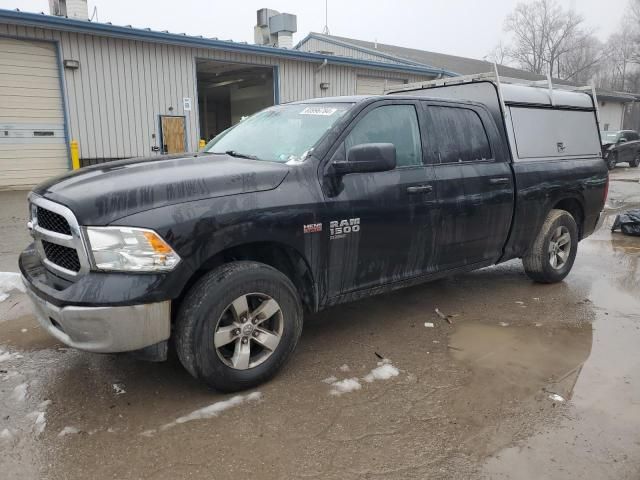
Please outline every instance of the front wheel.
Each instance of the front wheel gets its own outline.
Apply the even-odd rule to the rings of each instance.
[[[577,251],[578,241],[578,229],[575,220],[571,214],[563,210],[554,209],[548,215],[530,250],[523,259],[523,264],[527,275],[533,280],[540,283],[554,283],[562,281],[570,272],[574,263]]]
[[[609,154],[607,161],[607,166],[609,170],[613,170],[616,166],[617,162],[617,154],[618,153],[614,152]]]
[[[186,296],[179,311],[176,326],[176,344],[178,356],[186,369],[194,376],[217,390],[228,392],[251,388],[271,378],[287,360],[293,351],[301,334],[303,317],[301,302],[295,286],[283,273],[267,265],[255,262],[242,261],[226,264],[208,273],[193,286]]]

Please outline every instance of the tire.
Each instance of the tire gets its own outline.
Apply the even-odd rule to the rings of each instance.
[[[554,283],[562,281],[569,273],[573,266],[577,252],[578,242],[578,227],[572,215],[566,211],[554,209],[548,215],[530,250],[523,258],[523,263],[526,274],[534,281],[540,283]],[[568,243],[563,243],[563,247],[557,247],[562,242],[557,240],[565,234],[569,234]],[[563,256],[566,251],[566,255],[561,264],[560,260]],[[553,259],[555,255],[556,266]],[[566,244],[567,248],[563,248]]]
[[[297,290],[289,278],[279,271],[265,264],[247,261],[239,261],[223,265],[206,274],[190,289],[181,305],[176,322],[176,348],[179,359],[189,373],[218,391],[229,392],[252,388],[272,378],[288,359],[295,348],[301,334],[303,321],[303,310]],[[269,344],[271,348],[264,347],[261,342]]]
[[[633,160],[629,161],[629,166],[632,168],[638,168],[638,167],[640,164],[640,152],[638,152],[634,158]]]
[[[607,166],[610,171],[614,169],[616,167],[617,161],[617,154],[616,152],[612,152],[607,159]]]

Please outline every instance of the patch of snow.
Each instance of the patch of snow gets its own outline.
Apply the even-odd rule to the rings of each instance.
[[[50,400],[46,400],[42,402],[37,407],[41,410],[46,410],[46,409],[50,404],[51,406],[52,401]]]
[[[200,409],[194,411],[187,415],[178,418],[173,422],[166,424],[161,427],[161,430],[165,430],[174,426],[192,421],[212,418],[217,416],[224,411],[250,401],[256,401],[260,400],[262,396],[261,392],[252,392],[251,394],[245,395],[237,395],[227,400],[221,401]]]
[[[36,411],[29,413],[26,417],[34,422],[33,431],[37,436],[41,435],[46,427],[46,412],[42,411]]]
[[[357,378],[350,378],[339,381],[334,381],[331,385],[330,395],[340,395],[361,389],[362,387]]]
[[[23,333],[27,333],[28,331],[28,329],[24,328],[22,328],[21,331]]]
[[[537,322],[533,325],[536,327],[541,327],[542,325],[542,323]]]
[[[327,384],[332,384],[338,380],[337,377],[333,376],[329,376],[321,381]]]
[[[20,354],[15,353],[7,352],[0,350],[0,362],[8,361],[11,360],[21,358]]]
[[[114,384],[113,383],[112,387],[116,395],[120,395],[126,393],[126,391],[123,386],[122,384],[116,384],[118,383]]]
[[[351,370],[347,364],[343,364],[343,365],[339,367],[339,370],[343,372],[347,372]]]
[[[395,367],[389,363],[384,361],[378,363],[379,366],[373,370],[362,379],[369,383],[378,380],[385,380],[399,375],[399,370]]]
[[[13,438],[13,434],[7,427],[0,432],[0,439],[6,440],[10,440]]]
[[[427,328],[434,328],[434,323],[429,322],[425,322],[424,325]]]
[[[149,429],[151,430],[147,430],[140,433],[141,436],[149,437],[153,437],[156,432],[156,430],[154,429]]]
[[[524,305],[525,303],[522,301],[515,301],[516,304],[520,305]]]
[[[22,383],[14,388],[13,393],[12,391],[11,397],[14,401],[21,402],[25,400],[27,391],[28,385],[27,383]]]
[[[503,327],[508,327],[509,325],[509,323],[505,322],[500,322],[499,325]]]
[[[0,272],[0,302],[2,302],[8,298],[10,292],[14,290],[18,290],[24,293],[26,290],[19,273],[9,272]]]
[[[67,435],[76,434],[77,434],[81,431],[78,428],[69,426],[65,426],[63,430],[59,432],[58,437],[63,437]]]

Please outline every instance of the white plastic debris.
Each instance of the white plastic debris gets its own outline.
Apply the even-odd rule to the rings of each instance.
[[[395,367],[389,363],[379,362],[378,367],[374,369],[362,379],[369,383],[378,380],[385,380],[399,375],[399,370]]]
[[[515,301],[516,304],[520,305],[524,305],[525,303],[522,301]]]
[[[8,298],[11,291],[16,290],[20,291],[24,293],[25,291],[25,287],[21,279],[21,275],[19,273],[9,272],[0,272],[0,303]]]
[[[343,364],[343,365],[339,367],[339,370],[343,372],[347,372],[351,370],[347,364]]]
[[[226,400],[215,403],[206,407],[196,410],[189,414],[178,418],[176,420],[161,427],[161,430],[165,430],[174,426],[196,420],[206,419],[215,417],[224,411],[250,401],[259,401],[262,397],[261,392],[252,392],[251,394],[245,395],[238,395]]]
[[[362,386],[357,378],[350,378],[339,381],[337,381],[331,384],[332,389],[328,392],[332,395],[340,395],[361,389]]]
[[[65,426],[62,431],[59,432],[58,437],[63,437],[67,435],[78,434],[80,430],[78,428],[70,426]]]
[[[427,328],[434,328],[434,323],[429,322],[425,322],[424,325]]]
[[[28,329],[24,328],[22,328],[21,331],[21,333],[27,333],[28,331]]]
[[[564,397],[555,393],[553,393],[549,395],[549,399],[550,399],[556,402],[562,403],[566,401]]]
[[[499,322],[500,326],[504,327],[508,327],[509,325],[509,323],[505,322],[500,322],[500,324]]]
[[[119,395],[127,393],[122,384],[116,384],[118,383],[114,384],[113,383],[112,387],[116,395]]]

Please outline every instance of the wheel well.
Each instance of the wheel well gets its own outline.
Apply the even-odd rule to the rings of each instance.
[[[313,278],[310,269],[302,255],[294,249],[286,245],[274,242],[257,242],[229,248],[217,254],[205,262],[189,280],[177,302],[178,304],[194,283],[206,273],[223,264],[235,261],[248,260],[264,263],[280,271],[290,279],[298,291],[305,310],[311,312],[317,310],[316,297]]]
[[[579,238],[582,239],[583,233],[584,215],[584,211],[581,203],[577,200],[573,198],[567,198],[558,202],[553,208],[566,211],[572,215],[576,222],[578,229],[579,234]]]

